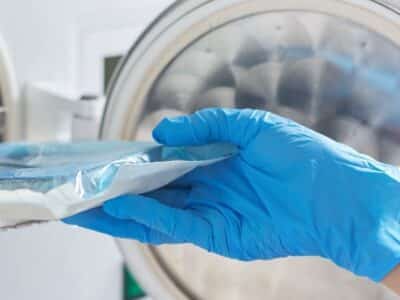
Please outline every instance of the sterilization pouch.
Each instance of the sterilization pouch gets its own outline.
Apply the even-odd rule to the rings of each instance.
[[[181,176],[197,167],[204,166],[226,158],[234,154],[236,150],[233,146],[224,144],[217,144],[195,147],[167,147],[152,143],[112,141],[105,142],[63,143],[29,144],[21,143],[0,145],[0,229],[21,224],[40,221],[58,220],[97,206],[110,199],[126,193],[140,194],[151,191],[166,185]]]

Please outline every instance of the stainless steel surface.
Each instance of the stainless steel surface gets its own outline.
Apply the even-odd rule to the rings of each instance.
[[[237,21],[214,31],[187,47],[166,69],[158,79],[149,96],[147,106],[152,109],[168,108],[189,112],[202,107],[218,106],[225,107],[248,107],[266,109],[285,115],[343,142],[348,142],[359,150],[390,163],[400,163],[399,158],[385,154],[379,155],[375,141],[380,132],[390,130],[400,135],[400,109],[398,98],[400,94],[400,51],[396,46],[378,34],[369,31],[348,21],[326,16],[320,16],[307,13],[272,13],[267,16],[260,15]],[[398,144],[398,138],[389,137],[393,143]],[[229,49],[221,49],[221,45],[229,45]],[[332,125],[337,120],[341,125]],[[228,43],[223,42],[228,36]]]
[[[198,108],[212,106],[223,106],[249,107],[267,109],[292,117],[297,113],[297,121],[326,133],[339,140],[341,135],[333,134],[332,130],[351,131],[352,138],[358,140],[355,147],[389,163],[396,162],[388,156],[380,157],[377,150],[378,146],[373,144],[377,134],[389,126],[389,117],[395,108],[400,111],[396,96],[400,95],[399,81],[400,61],[400,52],[397,47],[380,36],[343,20],[339,22],[333,18],[316,16],[311,14],[280,13],[272,16],[258,16],[238,21],[211,33],[187,48],[172,63],[158,80],[148,99],[148,107],[157,108],[170,108],[188,112]],[[224,57],[224,52],[214,48],[224,44],[224,37],[232,31],[235,33],[235,43],[230,40],[230,56]],[[348,118],[347,125],[336,127],[329,126],[336,119],[341,120],[342,116]],[[364,124],[363,129],[355,130],[351,122]],[[322,28],[320,36],[313,35],[315,27]]]
[[[400,50],[381,36],[344,20],[304,13],[281,13],[250,17],[230,24],[216,30],[190,45],[170,64],[156,82],[148,99],[148,106],[155,109],[166,108],[189,112],[201,107],[213,106],[228,107],[249,107],[270,110],[291,118],[378,159],[400,163],[398,139],[388,137],[379,143],[380,132],[389,129],[388,116],[393,113],[393,108],[400,106],[400,84]],[[155,251],[173,275],[186,286],[190,286],[195,295],[204,299],[240,299],[237,295],[251,295],[251,299],[263,299],[263,291],[269,284],[259,278],[268,278],[268,263],[243,264],[208,255],[190,246],[184,248],[161,247]],[[234,32],[235,41],[228,40],[231,48],[228,58],[220,48],[229,32]],[[393,117],[390,129],[400,134],[400,114],[397,122]],[[212,287],[203,284],[214,282]],[[392,151],[380,150],[380,146]]]
[[[111,92],[103,136],[108,137],[115,135],[125,138],[150,138],[151,127],[164,115],[187,113],[203,107],[217,106],[226,107],[249,107],[269,110],[288,117],[385,162],[400,164],[400,80],[400,16],[373,1],[282,1],[283,5],[270,1],[210,1],[182,1],[175,8],[175,13],[182,16],[174,20],[170,10],[159,21],[159,27],[153,28],[127,59]],[[128,242],[122,242],[121,246],[133,270],[142,270],[143,265],[157,273],[142,282],[156,291],[155,282],[159,279],[161,290],[173,299],[168,292],[174,289],[176,298],[227,299],[392,299],[385,291],[365,280],[356,278],[324,261],[313,258],[293,259],[270,262],[241,263],[212,255],[188,245],[153,248],[138,247]],[[210,14],[207,21],[197,23],[183,13],[192,14],[195,10],[205,20],[207,15],[201,8],[211,3],[226,5],[226,14]],[[131,127],[113,124],[113,114],[125,114],[126,122]],[[136,260],[130,259],[130,252],[135,249]],[[228,7],[239,2],[237,9]],[[143,61],[147,55],[147,67]]]

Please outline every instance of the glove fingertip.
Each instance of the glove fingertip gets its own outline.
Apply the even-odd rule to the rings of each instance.
[[[162,128],[166,126],[162,124],[167,120],[165,119],[164,119],[153,129],[152,134],[154,140],[161,144],[165,144],[166,141],[165,136],[165,130],[166,129]]]
[[[176,146],[181,145],[186,143],[188,139],[187,136],[189,130],[190,132],[190,127],[188,123],[187,117],[183,116],[180,116],[172,118],[165,118],[154,128],[152,133],[154,140],[162,144],[170,146]]]
[[[179,117],[175,118],[164,118],[153,130],[152,134],[154,139],[158,142],[162,144],[167,144],[168,142],[168,136],[175,133],[176,122],[177,123],[179,123]]]

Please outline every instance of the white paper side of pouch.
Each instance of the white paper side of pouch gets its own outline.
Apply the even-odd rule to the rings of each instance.
[[[105,192],[88,199],[83,199],[79,194],[79,189],[74,182],[65,184],[53,189],[46,193],[35,192],[31,190],[25,189],[10,191],[0,191],[0,228],[8,227],[33,221],[45,221],[58,220],[98,206],[108,200],[124,194],[142,194],[159,188],[164,186],[197,167],[204,166],[214,163],[223,159],[223,158],[201,161],[172,161],[127,165],[121,166],[117,172],[110,186]]]

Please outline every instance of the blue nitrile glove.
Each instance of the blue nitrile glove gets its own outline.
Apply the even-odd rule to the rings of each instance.
[[[400,262],[400,173],[395,167],[384,164],[289,120],[267,112],[256,110],[206,109],[192,115],[163,120],[153,132],[155,140],[167,145],[197,145],[214,142],[229,142],[238,146],[241,152],[236,156],[210,166],[197,169],[165,188],[143,196],[126,196],[107,202],[103,207],[70,218],[64,221],[119,237],[135,239],[149,244],[176,243],[191,243],[221,255],[242,260],[269,259],[290,256],[322,256],[355,273],[379,281]]]

